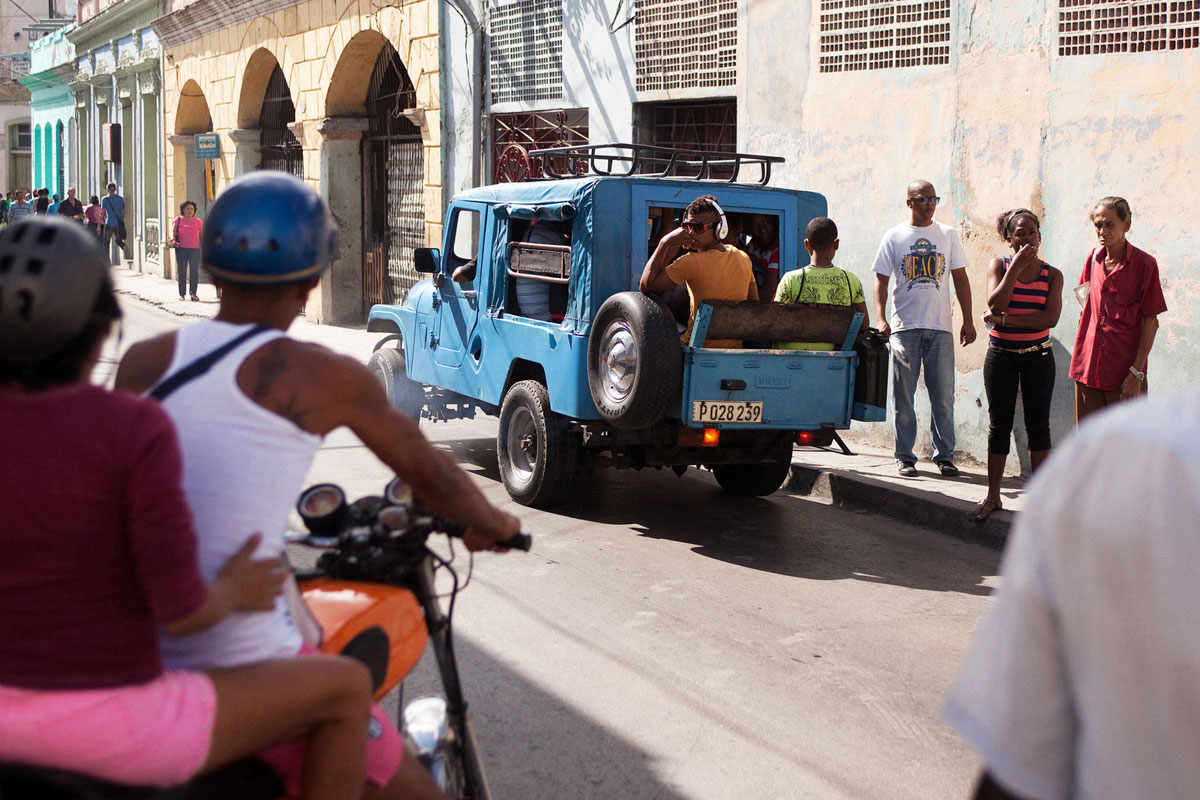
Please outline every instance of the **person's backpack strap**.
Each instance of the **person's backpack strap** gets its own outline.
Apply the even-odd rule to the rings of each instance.
[[[205,374],[218,362],[236,347],[251,338],[272,328],[264,324],[257,324],[207,354],[196,359],[156,385],[148,394],[160,402],[191,381]]]

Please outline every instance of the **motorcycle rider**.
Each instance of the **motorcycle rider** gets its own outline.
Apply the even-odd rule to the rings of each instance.
[[[521,530],[517,518],[493,507],[449,455],[431,446],[412,421],[392,409],[377,378],[363,364],[318,345],[289,338],[285,333],[331,261],[335,247],[335,228],[324,202],[304,181],[280,172],[261,171],[239,178],[215,200],[205,223],[201,258],[221,293],[220,310],[215,317],[133,345],[119,364],[117,387],[145,393],[222,345],[233,345],[207,373],[183,384],[163,401],[179,432],[185,467],[184,487],[196,517],[202,567],[208,575],[235,547],[227,532],[246,528],[264,531],[263,553],[281,553],[288,517],[323,436],[345,425],[392,470],[410,484],[415,494],[434,512],[468,524],[464,541],[471,550],[496,549]],[[271,612],[233,615],[197,639],[164,638],[166,663],[182,666],[239,664],[301,653],[302,638],[282,598]],[[378,706],[368,745],[368,783],[380,797],[441,797],[426,771],[401,747],[399,735]],[[264,754],[288,784],[299,755]]]
[[[298,736],[307,737],[310,756],[303,797],[344,798],[356,796],[363,777],[363,743],[370,699],[369,676],[361,664],[345,658],[289,659],[208,671],[163,671],[156,627],[180,637],[205,629],[232,613],[273,607],[284,573],[278,559],[251,560],[259,537],[231,530],[235,547],[205,579],[200,574],[191,517],[181,487],[181,458],[170,420],[156,402],[92,385],[87,379],[120,312],[99,242],[83,228],[66,219],[33,215],[0,232],[0,440],[5,444],[0,466],[0,736],[0,761],[74,771],[121,783],[167,787]]]

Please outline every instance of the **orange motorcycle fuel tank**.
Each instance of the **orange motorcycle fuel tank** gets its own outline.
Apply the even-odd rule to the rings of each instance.
[[[321,652],[354,656],[365,663],[371,671],[375,699],[380,700],[412,670],[424,651],[428,637],[423,612],[414,594],[409,590],[385,585],[319,578],[299,583],[303,598],[322,628]]]

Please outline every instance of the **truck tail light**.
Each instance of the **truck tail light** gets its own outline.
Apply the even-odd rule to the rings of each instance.
[[[680,428],[677,439],[678,445],[682,447],[714,447],[718,445],[720,432],[715,428],[694,429],[690,428]]]

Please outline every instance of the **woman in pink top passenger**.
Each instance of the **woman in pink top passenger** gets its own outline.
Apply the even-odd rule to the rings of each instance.
[[[172,233],[168,244],[175,249],[180,301],[185,298],[185,281],[192,301],[200,300],[197,294],[200,262],[200,239],[203,222],[195,216],[197,206],[192,200],[185,200],[180,207],[180,215],[175,218],[172,224]]]

